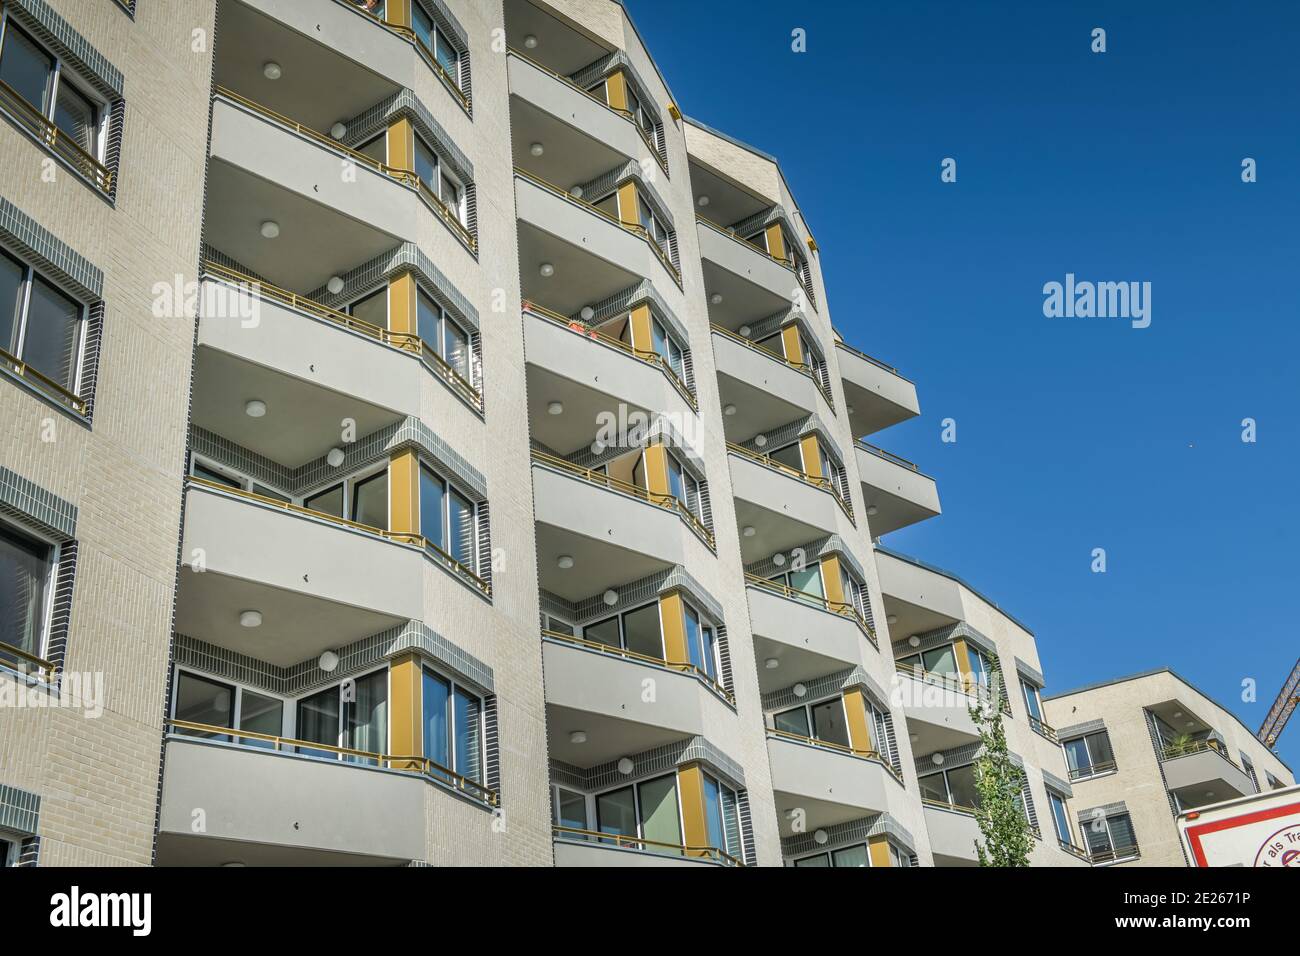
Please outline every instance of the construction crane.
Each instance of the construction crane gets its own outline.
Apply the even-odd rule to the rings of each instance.
[[[1278,696],[1272,705],[1264,722],[1257,733],[1258,739],[1270,748],[1274,747],[1288,721],[1300,700],[1300,659],[1296,664],[1283,686]]]

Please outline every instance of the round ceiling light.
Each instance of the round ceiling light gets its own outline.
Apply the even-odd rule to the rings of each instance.
[[[552,416],[558,416],[563,414],[564,408],[563,403],[559,401],[552,401],[548,403],[547,410],[548,414]]]
[[[557,559],[557,564],[559,568],[567,570],[574,567],[574,558],[569,555],[560,555]]]
[[[328,292],[333,295],[337,295],[343,291],[345,283],[341,277],[336,275],[329,278],[326,285]]]
[[[547,261],[546,263],[542,263],[539,269],[541,276],[548,278],[552,277],[555,273],[555,266]]]
[[[283,74],[282,66],[274,61],[268,61],[263,65],[262,70],[264,77],[270,80],[277,80],[281,78]]]
[[[240,612],[239,619],[240,625],[245,628],[255,628],[260,627],[263,621],[263,616],[261,612],[256,610],[245,610]]]
[[[278,238],[281,232],[280,226],[277,222],[270,220],[266,220],[261,223],[260,228],[260,234],[267,239],[274,239]]]
[[[318,664],[321,670],[327,673],[333,672],[338,667],[339,661],[338,655],[332,651],[328,650],[323,652],[318,660]]]
[[[246,402],[245,408],[245,412],[248,417],[255,418],[260,418],[265,416],[267,412],[267,406],[265,402],[261,400],[254,399]]]

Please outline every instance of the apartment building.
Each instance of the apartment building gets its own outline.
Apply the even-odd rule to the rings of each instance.
[[[0,861],[19,864],[298,865],[920,866],[975,863],[972,702],[1003,707],[1039,866],[1089,865],[1101,849],[1081,828],[1080,781],[1052,729],[1034,634],[957,577],[879,545],[880,537],[941,513],[934,479],[866,439],[921,412],[915,386],[896,369],[847,344],[831,323],[818,246],[776,158],[685,116],[618,0],[3,0],[0,36],[0,555]]]
[[[1255,793],[1295,785],[1294,772],[1230,712],[1167,667],[1084,687],[1042,699],[1046,714],[1061,740],[1075,794],[1076,823],[1093,858],[1114,865],[1149,866],[1187,866],[1175,819],[1181,812]]]

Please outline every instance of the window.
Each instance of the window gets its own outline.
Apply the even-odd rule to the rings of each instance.
[[[655,852],[680,853],[683,842],[679,812],[676,773],[660,777],[598,795],[596,801],[597,828],[600,833],[633,838],[632,845],[638,840],[648,841],[640,847]],[[630,841],[622,840],[619,845],[628,846]]]
[[[794,867],[849,868],[871,867],[869,848],[866,844],[857,844],[832,851],[794,860]]]
[[[653,349],[669,366],[680,379],[684,376],[684,363],[685,349],[679,344],[674,336],[666,330],[664,326],[658,319],[653,319],[652,326]]]
[[[476,568],[477,536],[477,506],[472,500],[422,462],[420,484],[420,532],[430,544],[471,571]]]
[[[369,157],[381,165],[387,165],[387,132],[382,132],[356,148],[357,151]]]
[[[554,825],[574,830],[589,830],[587,800],[584,794],[561,787],[553,786],[552,819]],[[561,838],[572,839],[586,839],[586,837],[578,834],[564,834]]]
[[[1270,789],[1271,790],[1283,789],[1286,785],[1277,778],[1269,771],[1265,771],[1266,779]]]
[[[709,846],[719,849],[736,860],[743,856],[739,816],[739,802],[737,792],[709,774],[701,771],[706,825]]]
[[[439,200],[453,215],[457,222],[464,223],[464,216],[461,200],[464,190],[442,163],[437,153],[417,134],[414,141],[415,172],[431,194]]]
[[[350,315],[371,325],[385,329],[389,329],[389,315],[388,288],[384,287],[357,300],[346,307],[345,311]]]
[[[68,392],[78,394],[86,309],[81,303],[62,292],[33,269],[0,250],[0,347]]]
[[[57,565],[56,546],[0,522],[0,643],[39,658],[43,656],[52,600],[52,590]],[[0,662],[27,671],[28,663],[0,649]]]
[[[768,457],[774,461],[801,474],[804,473],[802,454],[800,443],[796,442],[770,452]]]
[[[952,678],[960,676],[953,645],[945,645],[919,653],[911,655],[898,659],[898,663],[929,674],[935,674],[945,677]]]
[[[1126,812],[1104,817],[1099,815],[1092,819],[1081,820],[1080,824],[1084,834],[1088,849],[1094,858],[1103,861],[1135,855],[1137,843],[1130,816]]]
[[[795,598],[816,606],[823,606],[824,592],[820,563],[816,562],[800,570],[790,570],[770,576],[769,580],[777,581],[797,593]]]
[[[665,659],[658,601],[620,614],[583,627],[584,639],[613,647],[622,648],[658,660]]]
[[[688,472],[674,454],[665,451],[669,493],[686,507],[689,512],[702,520],[702,511],[701,482]]]
[[[361,677],[349,679],[298,701],[296,736],[299,740],[376,754],[384,754],[387,744],[388,716],[388,671],[383,669]],[[377,765],[377,759],[346,755],[299,746],[297,753],[370,765]]]
[[[177,671],[173,719],[276,737],[283,736],[284,702],[266,694],[185,671]],[[273,741],[187,729],[177,729],[180,734],[264,748],[274,748]]]
[[[1247,755],[1243,752],[1239,752],[1242,767],[1250,778],[1254,792],[1260,792],[1258,780],[1253,764]]]
[[[1073,845],[1073,839],[1065,799],[1050,789],[1046,792],[1051,807],[1055,829],[1059,840],[1065,844]]]
[[[190,474],[209,482],[236,490],[250,491],[262,497],[286,503],[292,503],[291,496],[248,477],[225,465],[194,455],[191,459]],[[342,515],[341,508],[336,514]]]
[[[1042,712],[1039,688],[1022,679],[1021,684],[1031,725],[1038,729],[1042,723]]]
[[[669,231],[662,221],[654,212],[646,201],[638,196],[638,220],[642,226],[653,240],[664,252],[668,252]]]
[[[975,782],[975,769],[973,765],[965,766],[942,770],[918,777],[922,798],[961,809],[971,810],[979,807],[979,797]]]
[[[1000,669],[985,654],[985,653],[968,640],[966,643],[967,657],[973,679],[979,684],[986,687],[990,686],[993,674]]]
[[[418,0],[411,2],[412,25],[418,40],[431,55],[457,88],[461,88],[461,81],[459,61],[460,57],[459,49],[451,42],[443,30],[437,26],[432,16]]]
[[[436,764],[481,785],[484,776],[483,737],[483,702],[480,696],[426,667],[423,672],[423,723],[424,755]]]
[[[470,359],[470,336],[435,300],[421,289],[417,294],[418,334],[431,350],[441,358],[467,383],[472,384],[473,375]]]
[[[1107,731],[1103,730],[1062,742],[1071,779],[1079,779],[1110,771],[1116,768]]]
[[[102,129],[107,110],[103,104],[85,93],[62,62],[48,52],[10,17],[5,19],[0,40],[0,79],[80,149],[98,162],[102,159]]]
[[[845,602],[850,605],[863,620],[867,620],[868,602],[866,587],[857,577],[848,570],[846,561],[842,557],[839,562],[841,573],[841,584]]]
[[[388,531],[389,524],[387,463],[366,470],[304,497],[303,506],[309,510],[322,514],[355,522],[369,528]]]
[[[813,704],[802,705],[774,715],[774,725],[777,730],[819,741],[841,746],[846,748],[850,746],[845,707],[842,697],[837,696],[828,700]]]
[[[6,834],[0,834],[0,867],[17,867],[20,851],[20,842],[17,837]]]
[[[683,601],[683,609],[685,625],[685,636],[690,663],[714,681],[718,679],[718,649],[715,629],[696,609]]]

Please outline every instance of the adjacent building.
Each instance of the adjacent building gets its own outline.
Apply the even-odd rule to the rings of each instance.
[[[1121,799],[1078,773],[1078,745],[1052,726],[1120,719],[1118,711],[1062,715],[1078,694],[1047,702],[1034,634],[958,577],[880,545],[880,537],[941,513],[934,480],[868,439],[920,413],[916,387],[896,369],[848,344],[832,325],[818,245],[776,158],[686,116],[618,0],[6,0],[0,3],[0,795],[0,861],[14,864],[305,865],[920,866],[975,863],[972,703],[1003,708],[1038,866],[1090,865],[1115,858],[1083,825],[1090,809]],[[1187,705],[1246,749],[1236,724],[1186,687]],[[1258,746],[1249,766],[1289,782],[1289,772]],[[1179,776],[1179,800],[1210,785]]]

